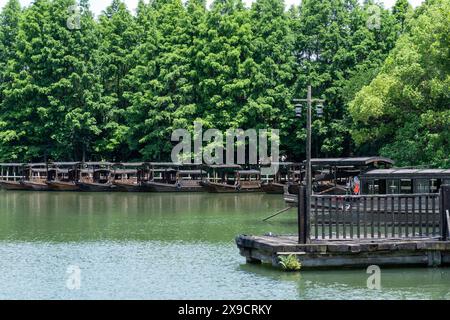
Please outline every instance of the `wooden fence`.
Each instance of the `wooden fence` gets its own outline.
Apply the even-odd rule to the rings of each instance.
[[[400,239],[406,239],[433,238],[441,240],[448,240],[449,232],[450,186],[443,186],[439,194],[374,195],[352,196],[312,195],[310,203],[311,207],[307,210],[305,188],[301,188],[299,198],[299,243],[307,243],[313,240]]]

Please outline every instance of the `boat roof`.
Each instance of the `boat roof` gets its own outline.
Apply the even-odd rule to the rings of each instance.
[[[117,174],[135,174],[139,171],[131,169],[130,169],[117,169],[112,171],[114,172],[112,173]],[[108,171],[107,169],[106,171]]]
[[[178,169],[170,167],[166,167],[168,168],[152,168],[151,171],[154,172],[177,172],[178,170]]]
[[[81,164],[81,162],[52,162],[50,163],[49,164],[49,165],[60,166],[75,166]]]
[[[143,162],[128,162],[124,163],[120,162],[121,163],[116,163],[112,164],[115,166],[132,167],[141,167],[145,165],[147,163]]]
[[[282,166],[298,166],[302,165],[301,163],[289,162],[265,162],[260,165],[262,166],[269,166],[273,165]]]
[[[84,164],[88,166],[110,166],[114,164],[110,162],[85,162],[80,164]]]
[[[0,163],[0,167],[20,167],[26,165],[23,163]]]
[[[58,173],[69,173],[69,172],[74,170],[69,169],[52,168],[51,168],[47,171],[51,172],[52,171],[56,171]]]
[[[93,172],[112,172],[113,170],[105,168],[101,168],[93,170]]]
[[[180,170],[178,173],[181,175],[205,175],[206,173],[206,171],[200,170]]]
[[[242,169],[242,166],[235,164],[222,164],[218,165],[216,164],[214,165],[207,165],[206,167],[213,169]]]
[[[150,166],[159,167],[178,167],[182,165],[181,163],[165,162],[152,162],[148,163]]]
[[[317,158],[311,160],[312,165],[317,166],[361,166],[379,163],[382,163],[392,165],[394,164],[394,161],[391,159],[383,157],[355,157],[353,158]]]
[[[381,178],[439,178],[450,179],[450,169],[404,169],[400,168],[396,169],[378,169],[369,171],[361,175],[361,177],[366,178],[372,177]]]
[[[82,174],[83,173],[90,173],[95,172],[93,173],[100,172],[112,172],[113,170],[105,168],[94,169],[90,168],[84,168],[80,170]]]
[[[29,168],[42,167],[47,167],[47,163],[28,163],[30,164],[25,164],[25,166]]]
[[[257,170],[241,170],[237,172],[241,175],[253,175],[255,174],[260,175],[261,173],[261,171]]]

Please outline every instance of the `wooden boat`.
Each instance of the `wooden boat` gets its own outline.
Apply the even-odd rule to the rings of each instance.
[[[361,195],[380,195],[413,194],[437,194],[443,185],[450,185],[450,169],[402,169],[392,168],[390,169],[376,169],[365,172],[359,176],[361,187]]]
[[[34,191],[50,191],[49,187],[46,182],[48,175],[48,168],[47,163],[37,163],[31,164],[25,166],[23,185],[30,189]]]
[[[111,163],[105,162],[88,162],[81,165],[82,169],[80,171],[80,178],[77,184],[81,191],[90,192],[110,192],[116,190],[116,186],[112,183],[111,170]]]
[[[46,182],[50,190],[55,191],[80,191],[80,186],[75,182],[67,181],[69,182],[59,181],[48,181]]]
[[[184,182],[178,182],[174,184],[169,184],[153,182],[150,181],[145,184],[149,188],[150,192],[204,192],[205,190],[203,186],[200,182],[192,184]]]
[[[217,166],[210,166],[213,171],[213,179],[203,181],[202,184],[209,193],[239,193],[262,192],[261,185],[261,172],[257,170],[238,170],[242,167],[233,165],[221,165]]]
[[[0,163],[0,187],[6,190],[10,190],[19,191],[31,190],[31,188],[23,184],[24,176],[24,164],[20,163]]]
[[[301,176],[299,177],[301,171],[300,169],[296,170],[298,166],[300,168],[302,165],[288,162],[280,162],[278,163],[271,163],[272,166],[276,166],[278,169],[275,174],[265,176],[265,178],[261,185],[261,189],[268,194],[284,194],[284,189],[286,184],[301,180]],[[265,165],[263,166],[262,171],[263,173]]]
[[[29,188],[30,188],[35,191],[47,191],[49,190],[49,186],[47,185],[45,181],[24,181],[24,185]]]
[[[79,175],[79,169],[78,167],[80,163],[76,162],[66,162],[64,163],[55,163],[49,164],[50,169],[48,171],[48,178],[46,182],[48,186],[51,191],[78,191],[81,189],[77,183]]]
[[[150,181],[145,182],[145,186],[149,188],[151,192],[202,192],[206,191],[202,184],[203,177],[206,175],[206,171],[199,169],[195,169],[200,165],[185,165],[169,163],[160,163],[158,164],[152,164],[152,177]]]
[[[284,192],[284,187],[285,185],[281,183],[271,182],[267,182],[269,183],[265,183],[261,184],[261,188],[265,193],[270,194],[283,194]]]
[[[350,185],[354,178],[365,172],[378,168],[390,168],[395,163],[390,159],[379,157],[361,157],[359,158],[346,158],[312,159],[313,177],[313,193],[317,195],[340,195],[353,194]],[[287,205],[292,206],[297,206],[298,202],[299,184],[290,184],[285,188],[284,199]]]
[[[116,186],[111,183],[104,183],[84,182],[79,182],[77,184],[80,190],[86,192],[110,192],[115,190]]]
[[[113,172],[113,183],[116,188],[116,191],[127,192],[143,192],[152,191],[144,183],[148,178],[148,173],[149,169],[145,163],[121,163],[113,165],[115,168]]]
[[[25,185],[20,181],[0,181],[0,187],[6,190],[23,191],[27,190],[31,190],[31,188]]]

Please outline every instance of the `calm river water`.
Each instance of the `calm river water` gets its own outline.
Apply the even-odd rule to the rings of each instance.
[[[281,197],[261,194],[247,195],[175,194],[140,194],[42,193],[12,192],[0,191],[0,299],[432,299],[450,299],[450,269],[400,269],[382,270],[382,290],[368,290],[366,284],[368,275],[365,270],[329,271],[304,271],[299,274],[288,274],[266,267],[246,265],[235,246],[234,239],[237,234],[295,233],[295,209],[268,223],[261,222],[263,218],[285,207]],[[73,287],[73,270],[81,273]]]

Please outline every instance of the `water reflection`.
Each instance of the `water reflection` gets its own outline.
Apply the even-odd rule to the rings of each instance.
[[[285,207],[281,197],[261,194],[232,195],[190,194],[67,193],[0,192],[0,298],[37,299],[256,299],[406,299],[449,298],[450,269],[406,269],[382,270],[382,290],[378,292],[366,288],[367,273],[363,270],[329,271],[304,271],[300,273],[284,273],[271,268],[245,264],[234,243],[236,234],[296,233],[295,209],[265,224],[262,219]],[[82,290],[74,292],[65,289],[66,271],[68,265],[79,265],[83,272]]]
[[[268,223],[263,223],[262,219],[283,207],[284,203],[280,197],[261,194],[243,195],[180,194],[122,193],[76,193],[0,192],[0,239],[56,241],[79,241],[108,239],[123,240],[173,240],[196,241],[232,241],[237,234],[244,232],[256,234],[270,232],[295,233],[295,213],[288,213]]]
[[[270,278],[274,281],[294,284],[297,289],[297,299],[305,300],[312,299],[346,300],[355,299],[370,299],[374,300],[381,299],[450,299],[450,268],[432,269],[382,269],[381,278],[381,290],[367,289],[367,280],[369,276],[364,269],[309,271],[305,270],[299,273],[290,273],[278,272],[267,266],[260,266],[243,264],[239,266],[239,270],[250,273],[262,278]]]

